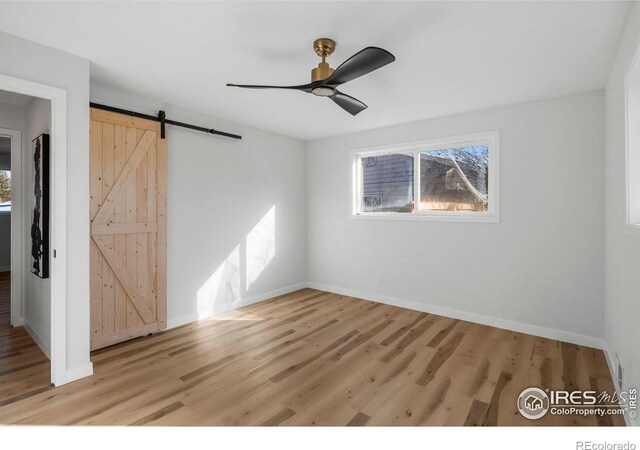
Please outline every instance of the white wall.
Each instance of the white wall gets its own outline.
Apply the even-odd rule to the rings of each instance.
[[[605,154],[606,224],[605,294],[607,341],[611,358],[618,354],[624,369],[624,389],[640,386],[640,355],[638,351],[638,343],[640,339],[640,303],[639,299],[640,287],[640,239],[627,233],[626,227],[625,156],[625,115],[624,78],[635,54],[640,45],[640,8],[637,3],[633,8],[610,75],[606,90],[606,150]]]
[[[168,326],[174,326],[211,315],[215,311],[221,311],[302,287],[305,280],[306,248],[305,199],[305,154],[303,142],[246,126],[228,122],[137,97],[100,86],[91,85],[91,101],[156,115],[159,109],[165,109],[169,118],[243,135],[240,141],[171,126],[167,127],[168,141]]]
[[[4,33],[0,33],[0,74],[65,89],[67,93],[67,248],[57,248],[58,252],[67,252],[67,266],[66,369],[66,380],[69,381],[91,373],[92,367],[89,357],[90,340],[89,323],[89,147],[89,62],[84,59]]]
[[[23,304],[23,318],[25,326],[46,355],[50,357],[51,339],[51,278],[43,279],[32,273],[30,248],[31,250],[31,228],[33,209],[33,188],[34,166],[32,156],[32,141],[43,133],[51,134],[51,101],[43,99],[35,98],[27,104],[25,112],[25,131],[23,138],[26,147],[22,157],[24,194],[23,211],[23,235],[24,239],[23,248],[27,250],[23,256],[24,289]]]
[[[0,102],[0,127],[5,128],[22,131],[24,131],[25,117],[25,107],[7,103]]]
[[[316,287],[339,291],[531,333],[600,346],[603,333],[603,207],[603,93],[596,92],[406,124],[308,143],[308,279]],[[422,140],[498,129],[501,134],[500,224],[371,220],[349,219],[350,188],[349,151],[353,149]],[[384,277],[383,287],[375,287],[378,276]]]

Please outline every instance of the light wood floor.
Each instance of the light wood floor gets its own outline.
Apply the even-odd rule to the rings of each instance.
[[[305,289],[220,316],[92,353],[94,376],[54,389],[42,384],[49,371],[48,363],[30,364],[24,337],[18,329],[0,328],[0,350],[6,354],[0,361],[0,424],[261,425],[622,425],[621,417],[611,417],[547,416],[535,422],[522,418],[516,410],[516,398],[524,387],[537,386],[559,389],[614,389],[602,351],[310,289]]]
[[[0,326],[7,325],[11,323],[10,312],[10,272],[0,272]]]

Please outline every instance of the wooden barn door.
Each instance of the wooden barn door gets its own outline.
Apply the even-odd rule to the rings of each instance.
[[[167,151],[166,139],[160,139],[160,123],[91,108],[90,149],[90,204],[91,226],[90,270],[91,316],[91,346],[93,350],[154,332],[166,327],[166,241],[167,237],[166,212]]]

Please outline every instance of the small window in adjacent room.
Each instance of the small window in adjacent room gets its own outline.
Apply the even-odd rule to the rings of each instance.
[[[11,212],[11,171],[7,170],[0,170],[0,214],[7,213],[7,214]]]
[[[353,170],[353,215],[357,217],[378,218],[403,218],[428,220],[475,221],[498,222],[498,132],[492,132],[442,139],[399,146],[397,150],[389,149],[354,151]]]

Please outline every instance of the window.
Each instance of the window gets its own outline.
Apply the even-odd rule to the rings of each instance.
[[[11,171],[7,170],[0,170],[0,213],[10,213],[11,209]]]
[[[352,212],[355,217],[380,218],[402,218],[430,220],[478,221],[498,222],[498,171],[498,132],[490,132],[398,146],[394,148],[357,151],[353,153],[353,205]]]
[[[625,77],[626,113],[625,121],[626,135],[626,221],[628,234],[640,238],[640,59],[637,58],[629,69]]]
[[[362,158],[360,163],[362,176],[362,194],[361,211],[366,212],[380,212],[411,213],[413,205],[414,154],[408,153],[396,153]],[[370,164],[370,159],[376,159],[375,164]]]
[[[476,146],[470,146],[424,152],[420,152],[420,200],[419,207],[420,211],[487,211],[488,201],[488,168],[489,146],[485,144]]]

